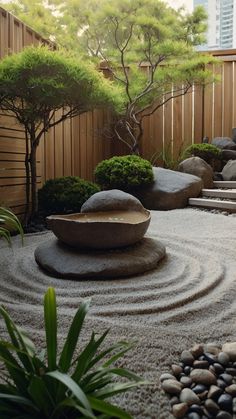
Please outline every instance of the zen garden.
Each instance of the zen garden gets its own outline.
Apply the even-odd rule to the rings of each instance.
[[[236,217],[236,99],[235,72],[236,50],[200,52],[198,46],[204,43],[207,16],[200,6],[191,13],[175,9],[160,0],[131,0],[45,1],[15,0],[0,7],[0,346],[0,419],[144,418],[149,419],[231,419],[236,418]]]

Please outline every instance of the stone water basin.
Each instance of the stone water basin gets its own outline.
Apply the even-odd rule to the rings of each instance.
[[[144,209],[137,211],[119,210],[83,213],[78,213],[66,215],[52,215],[46,218],[48,225],[58,239],[72,247],[98,249],[108,249],[119,248],[134,244],[142,239],[148,228],[151,218],[149,210]]]

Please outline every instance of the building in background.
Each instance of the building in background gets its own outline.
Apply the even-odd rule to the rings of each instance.
[[[198,48],[202,50],[205,49],[209,50],[220,49],[236,48],[236,0],[194,0],[194,8],[199,5],[203,6],[207,12],[208,18],[208,30],[206,36],[207,39],[206,44]]]

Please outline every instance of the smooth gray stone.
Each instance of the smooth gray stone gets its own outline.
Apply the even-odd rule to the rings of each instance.
[[[35,259],[40,267],[53,276],[66,279],[103,279],[125,277],[139,274],[156,268],[158,263],[166,255],[166,250],[163,244],[156,240],[148,238],[144,238],[137,244],[120,249],[102,251],[100,250],[92,250],[86,251],[75,249],[64,244],[55,238],[53,238],[39,245],[35,251]]]
[[[103,211],[122,210],[126,210],[141,211],[143,210],[143,206],[139,200],[130,194],[117,189],[113,189],[111,190],[98,192],[93,195],[82,205],[81,210],[82,213],[97,212]]]
[[[222,350],[223,352],[227,353],[227,354],[229,357],[231,361],[236,361],[236,342],[228,342],[224,344],[223,343]]]
[[[216,384],[216,378],[210,371],[203,369],[195,369],[191,371],[190,376],[195,383],[200,384],[205,384],[207,385]]]
[[[135,193],[142,203],[145,208],[152,210],[168,210],[187,207],[189,197],[198,197],[203,187],[203,182],[199,177],[189,174],[162,168],[153,167],[154,177],[154,182],[150,185],[144,187]]]
[[[190,406],[194,404],[200,404],[200,400],[198,396],[190,389],[189,388],[185,388],[181,391],[180,396],[180,401],[186,403]]]
[[[215,137],[214,139],[213,137],[211,144],[216,146],[217,147],[221,149],[234,150],[236,150],[236,145],[234,141],[229,137]]]
[[[191,157],[189,158],[184,160],[179,164],[178,169],[181,172],[191,174],[197,176],[202,179],[202,180],[204,184],[204,188],[212,188],[213,186],[213,170],[211,166],[205,161],[202,158],[198,157]]]
[[[235,181],[236,179],[236,160],[229,160],[225,166],[224,167],[222,171],[223,180],[226,181]]]
[[[183,385],[181,383],[174,379],[167,379],[162,382],[162,387],[164,391],[170,394],[179,394],[181,391],[183,387]]]

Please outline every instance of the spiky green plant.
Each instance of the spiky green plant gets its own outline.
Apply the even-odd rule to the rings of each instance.
[[[44,311],[46,342],[46,350],[44,354],[37,355],[36,349],[28,335],[17,326],[3,307],[0,308],[0,313],[3,318],[10,338],[10,342],[2,339],[0,343],[0,359],[4,367],[0,372],[0,417],[6,419],[44,419],[49,418],[53,419],[102,418],[120,418],[127,419],[132,417],[120,408],[107,402],[107,398],[126,391],[144,383],[138,376],[126,369],[113,366],[114,362],[124,355],[133,346],[126,342],[120,342],[102,350],[101,346],[108,332],[107,330],[98,338],[93,332],[89,341],[78,355],[77,344],[86,314],[89,306],[89,302],[83,302],[76,313],[70,327],[61,353],[58,352],[57,331],[57,310],[55,290],[49,287],[44,298]],[[122,377],[122,382],[114,381],[116,377]],[[129,382],[124,382],[124,377]]]
[[[24,232],[23,234],[23,229],[19,220],[12,211],[9,210],[3,207],[0,207],[0,237],[4,238],[9,244],[10,246],[11,242],[11,237],[10,232],[11,230],[19,232],[21,236],[23,243],[23,238]]]

